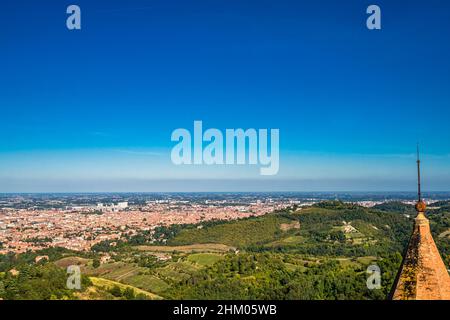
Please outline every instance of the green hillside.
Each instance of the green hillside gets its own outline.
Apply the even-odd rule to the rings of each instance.
[[[186,245],[196,243],[219,243],[237,247],[244,247],[253,244],[261,244],[279,238],[283,233],[280,227],[281,224],[292,222],[289,218],[274,214],[270,214],[263,217],[253,218],[217,224],[209,227],[197,228],[189,228],[182,230],[173,238],[168,241],[168,245]]]
[[[347,205],[332,202],[308,208],[292,213],[286,212],[270,214],[260,217],[210,225],[202,228],[190,227],[181,230],[168,240],[168,245],[187,245],[195,243],[220,243],[234,246],[238,248],[253,251],[268,251],[272,250],[324,255],[373,255],[385,251],[387,245],[392,250],[401,250],[408,238],[411,227],[411,221],[401,214]]]

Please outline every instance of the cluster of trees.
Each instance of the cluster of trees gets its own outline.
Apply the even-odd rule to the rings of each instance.
[[[152,268],[158,267],[162,265],[155,256],[151,255],[140,255],[142,256],[137,256],[134,258],[134,262],[139,266],[141,267]]]
[[[145,294],[139,293],[136,294],[135,290],[129,287],[122,289],[117,285],[113,286],[107,290],[112,296],[119,299],[132,300],[145,300],[149,299],[144,295]]]
[[[444,261],[450,269],[450,213],[450,201],[441,201],[433,204],[433,207],[438,208],[438,209],[427,210],[427,215],[430,221],[430,226],[433,236],[441,254],[443,257]]]
[[[385,212],[392,212],[404,214],[412,214],[412,215],[416,213],[415,208],[413,205],[403,203],[399,201],[390,201],[380,204],[376,205],[372,208]]]
[[[68,276],[65,270],[50,263],[43,265],[22,265],[9,271],[0,273],[0,298],[7,300],[40,300],[63,299],[77,299],[75,291],[67,287],[67,280]],[[89,278],[81,275],[81,290],[85,290],[87,286],[91,285]]]
[[[34,252],[30,251],[20,254],[16,254],[12,252],[0,256],[0,272],[5,272],[11,269],[16,268],[20,268],[24,266],[34,264],[36,256],[48,256],[50,261],[55,261],[65,256],[72,255],[82,256],[90,259],[93,255],[89,253],[83,253],[77,252],[64,248],[57,247],[53,248],[48,248]]]
[[[367,277],[367,265],[345,266],[333,259],[326,260],[317,264],[311,264],[304,268],[288,269],[282,255],[270,253],[263,254],[251,254],[229,255],[223,260],[208,268],[197,273],[188,279],[174,286],[165,293],[169,298],[182,299],[234,299],[238,300],[251,299],[297,299],[301,300],[318,299],[384,299],[388,296],[401,261],[401,255],[398,253],[386,255],[377,262],[382,272],[382,278],[381,289],[369,290],[366,285]]]

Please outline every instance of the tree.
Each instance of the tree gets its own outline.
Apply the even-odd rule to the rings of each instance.
[[[97,258],[94,259],[92,264],[93,268],[98,268],[100,265],[100,260]]]
[[[128,287],[128,288],[125,289],[123,295],[127,300],[131,300],[135,299],[135,294],[133,289]]]
[[[114,285],[109,291],[113,296],[118,297],[122,296],[122,293],[120,287],[116,285]]]

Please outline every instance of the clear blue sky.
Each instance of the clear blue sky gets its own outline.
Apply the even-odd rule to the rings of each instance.
[[[16,0],[0,3],[0,192],[27,191],[158,191],[162,181],[172,180],[171,190],[330,190],[410,190],[414,188],[414,153],[416,141],[421,141],[424,154],[425,187],[436,190],[450,190],[450,3],[446,1],[334,1],[158,0],[115,0],[33,1]],[[171,132],[178,127],[192,128],[193,120],[202,120],[206,128],[280,128],[281,159],[279,175],[262,181],[257,168],[235,167],[176,167],[170,163]],[[371,4],[380,5],[382,12],[382,31],[369,31],[366,27],[366,7]],[[82,31],[66,30],[66,8],[70,4],[80,5],[82,12]],[[174,183],[186,179],[198,180],[194,183]],[[223,179],[236,181],[224,186]]]

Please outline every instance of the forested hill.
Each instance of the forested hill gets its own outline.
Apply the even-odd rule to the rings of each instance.
[[[401,251],[409,237],[412,225],[410,220],[403,215],[396,212],[389,212],[336,202],[326,202],[302,209],[294,208],[287,211],[272,213],[261,217],[251,218],[229,222],[219,222],[193,226],[189,226],[172,232],[168,232],[167,245],[186,245],[194,243],[220,243],[251,251],[263,251],[292,252],[308,254],[353,255],[374,254],[392,251]]]

